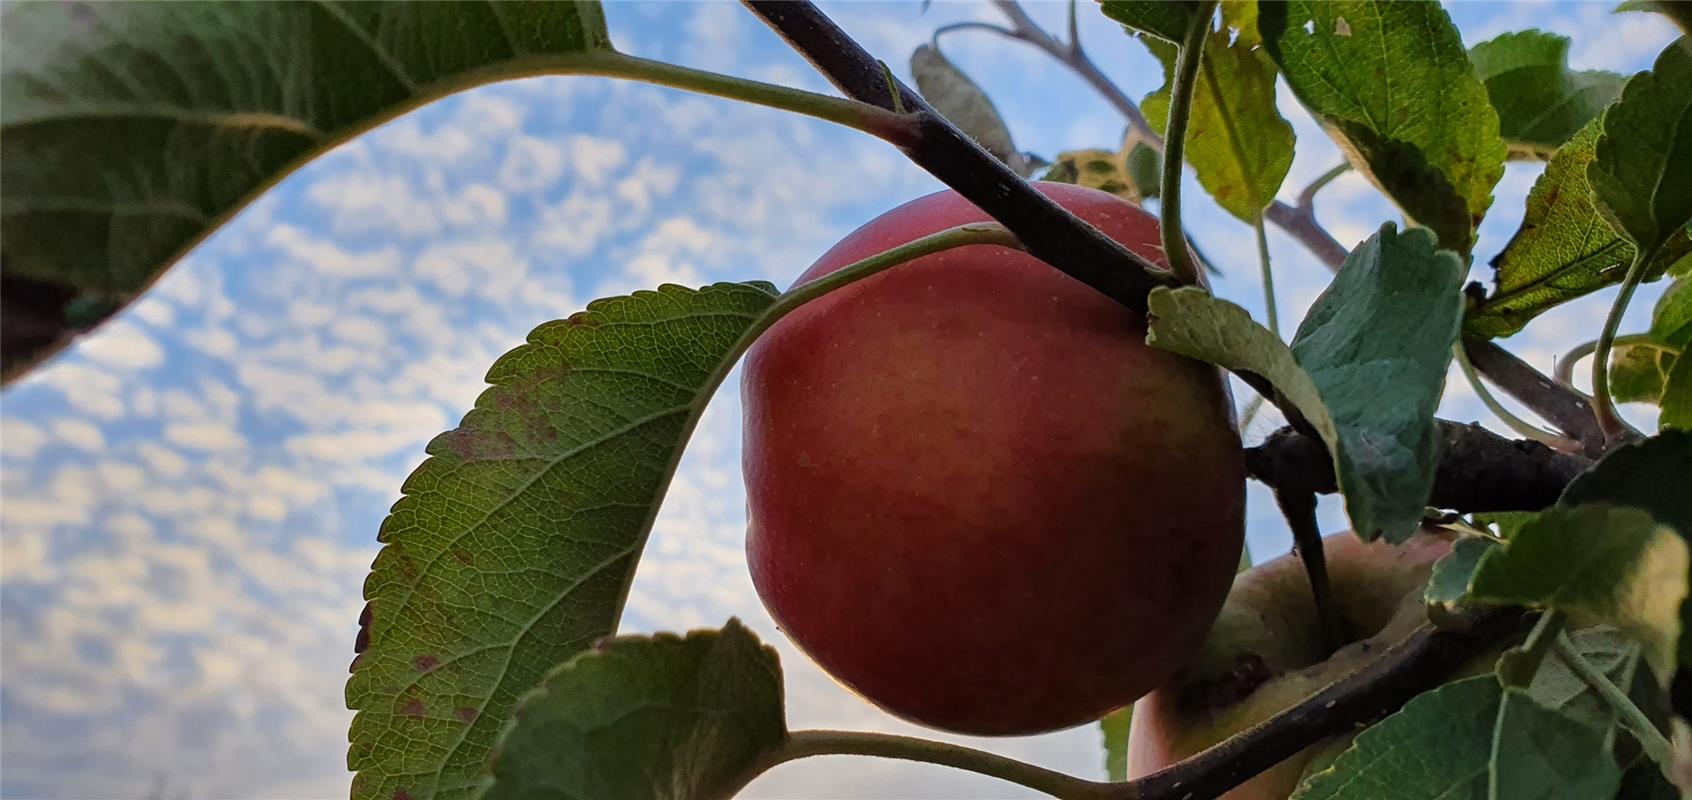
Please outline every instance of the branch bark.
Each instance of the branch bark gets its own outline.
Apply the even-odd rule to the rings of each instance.
[[[1031,254],[1132,309],[1144,314],[1147,294],[1168,275],[1047,198],[951,124],[916,93],[895,79],[892,86],[881,64],[810,3],[781,0],[745,0],[745,5],[808,59],[846,95],[859,101],[893,110],[896,95],[899,107],[917,119],[920,135],[915,143],[898,145],[909,158],[1014,232]]]
[[[1597,457],[1604,452],[1606,440],[1591,406],[1586,399],[1545,375],[1492,341],[1473,339],[1463,341],[1464,351],[1475,369],[1497,386],[1579,443],[1588,456]]]
[[[1592,463],[1582,456],[1558,452],[1537,442],[1507,439],[1476,424],[1439,421],[1442,453],[1429,505],[1466,513],[1506,511],[1537,511],[1553,504],[1570,481]],[[1322,440],[1285,427],[1270,435],[1262,444],[1245,450],[1248,475],[1281,492],[1329,494],[1338,492],[1330,457]]]

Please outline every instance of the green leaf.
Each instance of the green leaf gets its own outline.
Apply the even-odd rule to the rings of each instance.
[[[1692,41],[1683,36],[1662,51],[1651,70],[1630,77],[1619,100],[1605,111],[1593,161],[1586,170],[1600,211],[1614,224],[1618,231],[1646,253],[1653,253],[1673,236],[1684,236],[1692,216],[1692,91]]]
[[[1108,781],[1119,782],[1127,780],[1128,748],[1133,706],[1130,705],[1111,713],[1101,720],[1100,724],[1105,754],[1105,765]]]
[[[1680,607],[1687,594],[1689,560],[1687,546],[1676,532],[1640,509],[1589,502],[1572,508],[1554,507],[1523,528],[1512,541],[1484,555],[1471,580],[1471,601],[1554,608],[1584,622],[1614,624],[1643,643],[1645,656],[1658,676],[1671,676],[1680,637]]]
[[[720,631],[695,631],[682,638],[668,634],[610,639],[552,671],[537,690],[521,700],[514,725],[503,737],[492,766],[493,781],[482,796],[488,800],[550,797],[559,800],[674,800],[720,796],[737,788],[763,757],[786,740],[782,678],[777,654],[734,619]]]
[[[1593,120],[1558,150],[1529,192],[1522,224],[1504,249],[1492,262],[1498,283],[1493,293],[1471,310],[1465,322],[1465,333],[1477,336],[1509,336],[1521,330],[1532,318],[1552,307],[1621,281],[1636,252],[1633,244],[1619,235],[1599,212],[1592,187],[1587,182],[1587,168],[1593,163],[1601,124]],[[1647,270],[1647,280],[1660,276],[1670,263],[1692,251],[1692,231],[1684,231],[1669,242]]]
[[[1295,136],[1292,127],[1278,112],[1275,101],[1275,69],[1251,47],[1234,42],[1227,26],[1211,31],[1204,49],[1189,119],[1185,155],[1204,187],[1223,209],[1249,223],[1273,200],[1292,162]],[[1148,120],[1160,134],[1166,128],[1177,46],[1151,38],[1140,37],[1164,66],[1164,85],[1143,101],[1142,108]]]
[[[1505,539],[1510,539],[1527,523],[1537,517],[1538,512],[1517,512],[1491,512],[1473,515],[1478,524],[1490,526],[1496,529],[1499,536]]]
[[[1692,34],[1692,7],[1682,0],[1625,0],[1616,7],[1615,12],[1653,12],[1662,14],[1670,19],[1683,33]]]
[[[1146,33],[1177,44],[1183,39],[1194,13],[1194,4],[1177,0],[1101,0],[1100,7],[1105,16],[1120,23],[1133,32]]]
[[[1617,344],[1612,352],[1610,366],[1610,393],[1617,402],[1638,402],[1659,403],[1668,374],[1676,362],[1676,356],[1650,343]]]
[[[1499,117],[1500,133],[1513,152],[1544,159],[1604,110],[1620,93],[1624,77],[1607,71],[1570,71],[1567,66],[1569,38],[1536,30],[1505,33],[1471,48],[1469,55]]]
[[[1433,0],[1295,0],[1284,3],[1262,3],[1258,22],[1267,51],[1274,57],[1292,90],[1346,152],[1353,166],[1386,192],[1412,220],[1435,231],[1442,246],[1467,254],[1474,244],[1474,228],[1490,206],[1492,188],[1502,175],[1506,146],[1499,134],[1499,120],[1446,12]]]
[[[1159,196],[1162,164],[1162,154],[1144,142],[1135,142],[1129,149],[1126,160],[1126,169],[1130,185],[1134,186],[1143,198],[1155,198]]]
[[[1596,728],[1608,730],[1616,723],[1614,708],[1584,679],[1574,672],[1558,649],[1554,648],[1545,655],[1534,677],[1529,692],[1537,704],[1578,718]],[[1640,646],[1624,633],[1610,626],[1593,626],[1574,631],[1568,636],[1575,653],[1619,687],[1628,687],[1634,683],[1640,658]]]
[[[1692,536],[1692,493],[1685,492],[1685,477],[1692,474],[1692,432],[1668,431],[1648,439],[1618,447],[1569,484],[1558,501],[1560,506],[1571,507],[1586,503],[1605,503],[1643,509],[1659,521],[1686,536]]]
[[[352,796],[377,800],[469,797],[480,782],[488,752],[517,699],[555,666],[615,629],[636,563],[685,442],[745,331],[776,299],[769,284],[719,284],[696,291],[675,286],[591,303],[585,312],[535,328],[526,344],[501,357],[488,372],[489,387],[457,428],[434,439],[377,537],[384,543],[365,585],[366,608],[356,661],[346,691],[348,706],[359,712],[352,723],[349,767],[356,772]]]
[[[1679,358],[1667,375],[1660,400],[1661,408],[1658,425],[1663,429],[1692,430],[1692,358]]]
[[[1,274],[9,314],[16,305],[29,307],[38,330],[17,337],[11,324],[0,344],[0,371],[10,378],[144,290],[162,270],[284,175],[349,138],[433,99],[474,85],[544,71],[567,71],[611,50],[598,3],[385,3],[317,2],[313,3],[34,3],[8,7],[0,45],[0,180],[6,188],[0,211]],[[75,319],[70,307],[91,302],[108,310],[87,319]]]
[[[1291,346],[1298,362],[1314,381],[1344,443],[1336,469],[1354,528],[1366,542],[1380,535],[1398,543],[1418,530],[1439,458],[1439,439],[1433,416],[1441,395],[1461,317],[1460,283],[1466,270],[1454,253],[1437,250],[1431,234],[1423,228],[1399,232],[1390,222],[1356,248],[1300,325]]]
[[[1436,562],[1424,592],[1424,600],[1431,605],[1453,606],[1467,597],[1471,577],[1482,556],[1498,545],[1493,540],[1477,536],[1470,536],[1457,540],[1451,551]]]
[[[1381,536],[1401,543],[1419,528],[1438,460],[1438,438],[1432,415],[1440,393],[1459,323],[1461,266],[1453,254],[1435,250],[1431,234],[1415,229],[1399,234],[1390,222],[1354,251],[1304,321],[1290,349],[1237,305],[1213,298],[1198,288],[1155,289],[1149,298],[1151,323],[1147,342],[1156,347],[1264,377],[1304,415],[1328,446],[1354,529],[1366,542]],[[1384,396],[1379,387],[1391,385],[1394,391]]]
[[[1491,796],[1495,798],[1567,798],[1571,800],[1611,797],[1619,785],[1622,773],[1610,754],[1608,726],[1597,727],[1539,704],[1529,692],[1507,688],[1502,694],[1492,741]]]
[[[1016,149],[1009,129],[992,101],[980,87],[936,48],[925,44],[918,47],[911,56],[910,67],[920,93],[932,106],[997,159],[1022,171],[1027,162]]]
[[[1587,800],[1611,796],[1621,776],[1609,754],[1604,732],[1566,714],[1538,705],[1526,691],[1504,690],[1491,674],[1454,682],[1415,697],[1399,711],[1357,735],[1351,747],[1324,770],[1310,775],[1294,794],[1293,800],[1350,800],[1354,798],[1441,798],[1445,800],[1488,800],[1493,797]],[[1491,793],[1495,780],[1499,793]]]

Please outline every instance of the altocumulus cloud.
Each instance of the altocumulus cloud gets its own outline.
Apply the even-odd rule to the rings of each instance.
[[[678,281],[766,278],[784,286],[835,239],[875,214],[935,186],[885,145],[821,123],[653,87],[553,77],[486,87],[411,114],[339,149],[287,180],[168,274],[149,297],[68,353],[6,391],[0,433],[0,672],[0,793],[8,797],[139,798],[156,785],[186,797],[317,798],[346,794],[344,680],[376,528],[429,438],[454,423],[480,392],[487,367],[538,323],[567,315],[593,298]],[[916,732],[849,696],[788,646],[758,606],[743,567],[738,400],[733,381],[707,412],[662,511],[630,598],[626,629],[644,631],[714,625],[738,614],[782,650],[794,724]],[[1022,146],[1042,152],[1110,144],[1121,123],[1081,83],[1032,53],[959,37],[954,53],[1001,102]],[[825,89],[825,84],[741,11],[723,6],[611,5],[613,34],[629,51]],[[755,797],[1022,797],[993,781],[902,763],[823,759],[779,767],[747,790]],[[1456,8],[1464,24],[1623,32],[1630,49],[1576,47],[1577,66],[1636,69],[1673,33],[1645,15],[1619,21],[1588,6],[1537,7],[1526,24],[1509,7]],[[832,7],[840,22],[894,65],[937,24],[992,15],[983,5],[937,4],[921,17],[913,6],[858,3]],[[1230,266],[1218,291],[1259,311],[1249,231],[1196,198],[1191,216],[1201,241]],[[1083,729],[1048,736],[973,743],[1079,774],[1099,774],[1096,735]],[[1094,12],[1081,29],[1096,58],[1137,97],[1157,86],[1155,65]],[[1347,178],[1325,195],[1324,220],[1345,237],[1364,236],[1393,211]],[[1538,322],[1523,341],[1538,366],[1592,328],[1605,300],[1597,297]],[[1321,289],[1322,267],[1276,235],[1284,316],[1295,318]],[[1338,158],[1311,121],[1287,104],[1304,146],[1288,184],[1294,188]],[[1261,554],[1285,548],[1285,534],[1261,493],[1253,492],[1252,542]],[[1513,221],[1534,173],[1514,166],[1493,207]],[[1482,415],[1474,396],[1456,382],[1445,412],[1462,419]],[[1483,253],[1509,236],[1507,220],[1484,232]],[[1031,9],[1048,27],[1062,27],[1056,4]]]

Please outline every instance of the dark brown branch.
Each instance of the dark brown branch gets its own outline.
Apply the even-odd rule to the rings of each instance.
[[[1477,340],[1463,341],[1465,353],[1477,371],[1501,389],[1580,444],[1586,455],[1596,457],[1605,450],[1605,439],[1590,405],[1585,398],[1554,381],[1491,340]]]
[[[1503,511],[1536,511],[1552,505],[1569,482],[1592,463],[1582,456],[1560,453],[1536,442],[1506,439],[1476,424],[1439,421],[1442,453],[1429,505],[1465,513]],[[1261,445],[1245,449],[1248,474],[1279,491],[1326,494],[1337,492],[1331,460],[1321,440],[1284,428],[1270,435]]]
[[[916,143],[901,148],[909,158],[1014,232],[1030,253],[1128,307],[1143,313],[1150,290],[1160,283],[1160,270],[1047,198],[951,124],[916,93],[895,80],[891,87],[881,64],[810,3],[781,0],[746,0],[745,5],[777,32],[849,97],[892,110],[895,91],[901,107],[918,119],[921,136]]]
[[[1016,0],[997,0],[996,5],[1012,24],[1011,30],[989,26],[992,31],[1038,48],[1069,68],[1088,83],[1114,108],[1122,115],[1148,145],[1161,152],[1163,148],[1162,137],[1153,129],[1140,109],[1086,54],[1077,37],[1065,45],[1035,23]],[[1295,207],[1273,199],[1265,211],[1265,218],[1301,242],[1332,269],[1337,269],[1348,253],[1317,221],[1312,208],[1305,204]]]
[[[1517,611],[1490,609],[1471,613],[1463,630],[1436,629],[1429,625],[1421,628],[1365,668],[1315,694],[1294,707],[1199,754],[1156,773],[1099,792],[1099,796],[1122,800],[1171,800],[1215,797],[1324,738],[1352,731],[1396,711],[1416,695],[1442,684],[1452,673],[1505,638],[1522,633],[1527,619]]]

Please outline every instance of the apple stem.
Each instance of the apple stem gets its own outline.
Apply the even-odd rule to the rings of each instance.
[[[1324,549],[1316,515],[1317,502],[1315,493],[1277,491],[1274,496],[1293,533],[1295,546],[1305,569],[1311,589],[1318,625],[1329,653],[1336,651],[1348,641],[1342,620],[1337,615],[1326,568]]]
[[[1166,259],[1177,280],[1186,285],[1198,283],[1198,271],[1186,246],[1181,219],[1181,183],[1185,137],[1205,41],[1211,26],[1211,19],[1217,4],[1216,0],[1208,0],[1199,4],[1179,49],[1170,98],[1160,190],[1161,237]]]
[[[1593,406],[1598,426],[1605,436],[1606,445],[1632,432],[1618,414],[1609,386],[1609,360],[1622,317],[1643,277],[1647,265],[1653,260],[1656,250],[1639,247],[1621,285],[1620,290],[1607,316],[1595,349],[1592,367]]]

